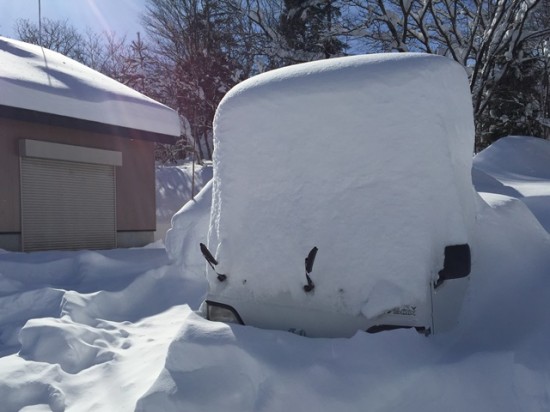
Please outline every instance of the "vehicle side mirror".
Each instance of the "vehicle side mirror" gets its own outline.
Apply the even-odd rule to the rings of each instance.
[[[469,275],[471,271],[471,254],[469,244],[463,244],[459,245],[454,245],[445,247],[444,256],[444,268],[438,272],[439,277],[435,285],[436,288],[441,285],[445,281],[451,279],[456,279],[465,277]]]

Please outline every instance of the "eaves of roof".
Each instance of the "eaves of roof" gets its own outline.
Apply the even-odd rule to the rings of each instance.
[[[124,138],[144,140],[167,144],[173,144],[178,140],[176,136],[152,132],[113,125],[87,120],[21,108],[13,107],[4,105],[0,105],[0,118],[4,118],[8,119],[73,129],[116,136]]]

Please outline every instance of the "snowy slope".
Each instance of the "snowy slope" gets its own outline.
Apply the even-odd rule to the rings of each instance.
[[[0,411],[278,411],[284,410],[349,411],[542,411],[550,409],[550,358],[547,347],[550,342],[550,276],[550,242],[548,233],[521,200],[500,192],[505,182],[514,181],[516,193],[535,180],[541,185],[529,187],[531,197],[543,196],[550,182],[550,157],[535,161],[550,142],[513,139],[526,165],[536,163],[541,167],[529,175],[507,171],[508,162],[499,161],[513,152],[487,157],[491,147],[473,159],[484,180],[474,182],[483,192],[477,202],[476,216],[480,241],[473,258],[481,273],[472,279],[468,303],[455,332],[427,338],[408,330],[371,335],[361,332],[349,339],[310,339],[283,332],[209,322],[194,313],[206,290],[205,276],[187,270],[188,260],[193,264],[196,254],[177,259],[178,254],[205,236],[202,224],[195,225],[184,214],[208,215],[207,189],[175,219],[168,253],[159,243],[147,248],[94,252],[0,253]],[[539,212],[538,219],[550,217],[549,207]],[[533,143],[539,147],[537,151],[521,151]]]

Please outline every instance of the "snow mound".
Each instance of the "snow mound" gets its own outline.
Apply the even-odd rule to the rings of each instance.
[[[492,348],[497,345],[514,347],[528,336],[540,334],[538,328],[542,327],[545,333],[550,333],[550,325],[544,313],[539,312],[538,308],[548,299],[546,273],[550,263],[550,237],[524,203],[517,199],[495,194],[483,194],[478,213],[478,238],[477,251],[474,257],[479,275],[472,278],[470,301],[468,305],[469,318],[463,332],[468,340],[475,341],[479,348],[486,345]]]
[[[0,395],[2,411],[34,410],[63,411],[75,405],[76,410],[103,411],[117,410],[128,411],[133,409],[138,398],[145,393],[160,373],[169,343],[180,328],[183,315],[179,305],[186,303],[198,308],[206,287],[206,281],[187,277],[180,267],[168,266],[169,261],[164,248],[147,247],[131,249],[102,251],[14,253],[0,253]],[[75,387],[89,388],[106,380],[109,382],[99,391],[74,391]],[[21,365],[28,365],[25,374],[21,374]]]
[[[2,399],[2,405],[6,411],[16,411],[25,412],[40,411],[63,412],[66,410],[66,398],[63,392],[55,385],[39,382],[21,382],[17,384],[10,383],[8,386],[0,386],[0,399]]]
[[[550,142],[543,139],[531,137],[510,136],[500,139],[474,157],[472,174],[476,190],[480,192],[505,195],[520,199],[537,218],[544,228],[550,232],[550,216],[547,211],[550,200],[550,169],[548,165],[550,161]]]
[[[407,330],[371,335],[361,332],[349,339],[310,339],[287,333],[207,321],[186,309],[184,324],[169,348],[163,369],[149,391],[137,403],[136,411],[222,410],[227,411],[298,409],[364,411],[367,404],[370,410],[393,412],[397,410],[422,411],[460,410],[539,411],[549,408],[548,396],[550,359],[547,354],[547,343],[550,336],[550,318],[546,317],[550,286],[547,269],[550,265],[550,238],[524,204],[513,197],[483,192],[476,202],[477,223],[473,259],[478,271],[471,278],[470,292],[457,329],[451,333],[426,338]]]
[[[112,347],[115,339],[112,333],[106,332],[85,325],[75,324],[69,319],[31,319],[20,332],[19,337],[21,344],[19,356],[27,360],[55,364],[59,364],[62,369],[68,373],[75,374],[96,364],[102,363],[113,359],[115,353],[108,348]]]
[[[478,192],[489,193],[495,193],[516,198],[521,197],[521,195],[518,191],[511,187],[504,184],[495,178],[485,172],[481,170],[476,167],[473,167],[472,172],[472,180],[475,187]]]
[[[550,180],[550,169],[548,166],[548,160],[550,157],[550,142],[546,140],[534,137],[520,136],[509,136],[498,140],[487,148],[475,156],[473,163],[476,169],[481,170],[492,176],[496,176],[510,180],[517,178],[524,180],[530,176],[534,180]]]
[[[220,283],[213,272],[209,273],[210,293],[214,301],[221,295],[258,302],[270,301],[280,303],[283,297],[288,297],[289,303],[353,315],[362,313],[372,317],[399,306],[424,301],[429,280],[442,267],[444,246],[469,243],[474,218],[474,193],[470,175],[474,132],[471,100],[466,74],[463,68],[447,58],[420,54],[393,54],[349,57],[286,67],[257,76],[238,85],[227,94],[219,106],[214,123],[214,159],[213,200],[208,246],[218,261],[218,272],[227,274],[228,282]],[[314,270],[315,292],[305,297],[304,290],[303,260],[314,246],[319,247]]]
[[[471,279],[470,295],[458,329],[450,333],[425,338],[410,330],[403,330],[371,335],[361,332],[349,339],[311,339],[284,332],[207,321],[186,308],[184,323],[168,350],[164,367],[149,391],[137,403],[136,411],[162,410],[167,412],[184,410],[277,411],[288,409],[330,411],[338,410],[357,411],[371,410],[392,412],[397,410],[418,411],[464,410],[513,411],[520,410],[537,411],[547,409],[550,380],[547,373],[550,362],[547,352],[547,343],[550,336],[550,319],[546,314],[550,281],[546,271],[550,264],[550,240],[529,211],[518,199],[497,195],[489,195],[486,202],[479,198],[477,204],[479,226],[474,258],[479,271]]]
[[[36,333],[36,325],[28,324],[23,328],[29,319],[63,318],[82,325],[84,329],[75,329],[68,334],[85,345],[90,345],[89,339],[78,335],[88,329],[83,326],[98,327],[105,321],[135,321],[186,302],[198,308],[205,288],[204,280],[183,276],[176,268],[167,271],[165,265],[169,262],[165,249],[142,248],[122,250],[67,252],[39,252],[31,254],[11,253],[0,254],[0,349],[10,352],[20,350],[22,343],[30,357],[35,353],[46,353],[31,343],[34,335],[45,336],[51,333]],[[196,292],[196,300],[183,299],[184,289]],[[48,330],[63,329],[59,323],[48,324]],[[24,342],[17,341],[20,332],[25,338]],[[64,337],[57,337],[59,343],[68,339]]]

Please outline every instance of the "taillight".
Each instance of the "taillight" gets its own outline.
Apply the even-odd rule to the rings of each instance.
[[[206,301],[207,307],[207,319],[213,321],[217,321],[227,323],[235,323],[244,325],[244,323],[239,315],[235,309],[231,306],[219,303],[218,302]]]

